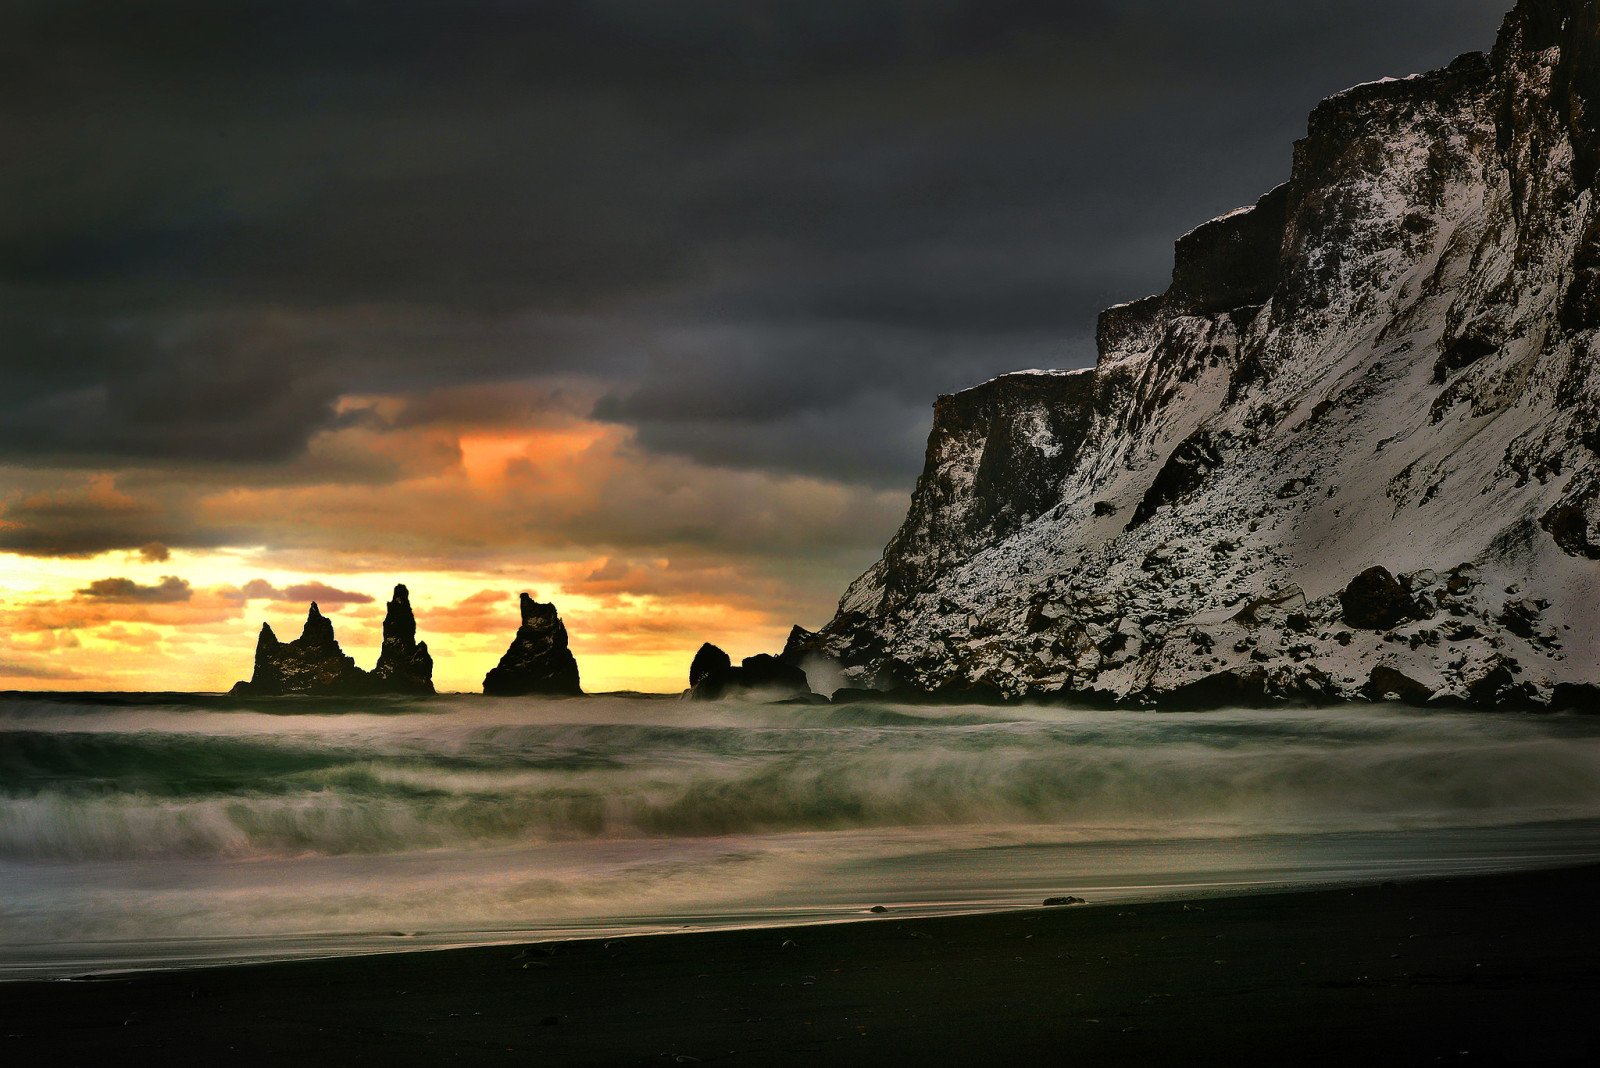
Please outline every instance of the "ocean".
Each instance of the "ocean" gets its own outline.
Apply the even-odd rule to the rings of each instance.
[[[705,928],[854,920],[879,905],[900,916],[1037,906],[1048,896],[1077,895],[1093,904],[1299,885],[1559,866],[1600,860],[1600,720],[1572,716],[1420,711],[1388,706],[1160,713],[1034,707],[776,706],[623,695],[564,700],[445,697],[242,701],[214,695],[0,695],[0,978],[82,975],[129,969]]]

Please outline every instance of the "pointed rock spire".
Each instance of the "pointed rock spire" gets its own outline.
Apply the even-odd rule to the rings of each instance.
[[[356,667],[353,659],[345,655],[336,640],[332,621],[323,615],[313,601],[300,637],[289,643],[280,642],[268,624],[263,624],[258,640],[253,674],[250,682],[237,684],[231,692],[259,696],[304,695],[350,695],[368,692],[370,686],[368,674]]]
[[[553,604],[537,602],[525,591],[520,596],[521,625],[513,641],[497,666],[485,676],[484,692],[491,695],[512,696],[535,694],[550,695],[581,695],[578,665],[569,649],[567,632]]]
[[[425,643],[415,641],[416,625],[405,585],[397,585],[383,627],[384,643],[375,669],[369,673],[358,668],[352,658],[344,654],[335,637],[333,621],[322,614],[317,603],[311,602],[300,637],[289,643],[280,642],[268,624],[261,625],[251,681],[235,684],[232,694],[258,696],[309,695],[313,696],[394,693],[416,695],[433,695],[432,660]]]
[[[383,625],[383,643],[377,663],[372,673],[376,687],[382,691],[430,695],[436,692],[431,680],[433,663],[425,642],[415,642],[416,624],[406,585],[400,584],[395,587]]]
[[[316,602],[311,602],[299,642],[309,646],[338,648],[332,621],[322,614]]]

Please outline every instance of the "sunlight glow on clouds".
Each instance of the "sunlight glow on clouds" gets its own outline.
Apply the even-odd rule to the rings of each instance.
[[[314,436],[302,458],[257,481],[152,467],[125,474],[85,471],[64,487],[0,497],[0,529],[9,552],[0,553],[0,685],[20,688],[223,689],[249,674],[261,622],[286,641],[298,636],[311,600],[333,619],[341,646],[364,668],[376,660],[386,602],[396,582],[407,583],[440,690],[476,690],[515,634],[519,591],[558,603],[588,689],[681,690],[693,650],[709,639],[738,656],[779,648],[792,622],[818,625],[864,555],[861,530],[878,537],[899,517],[904,496],[815,478],[721,470],[636,449],[629,429],[556,410],[499,409],[470,418],[477,396],[455,399],[435,393],[421,399],[396,395],[345,398],[338,407],[347,424]],[[796,559],[815,580],[794,581]]]

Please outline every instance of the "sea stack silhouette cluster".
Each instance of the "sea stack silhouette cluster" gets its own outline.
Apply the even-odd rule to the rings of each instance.
[[[240,696],[298,696],[431,695],[436,692],[432,680],[433,662],[426,643],[416,641],[417,626],[406,585],[396,585],[383,625],[383,645],[374,669],[364,671],[340,648],[332,623],[313,601],[300,637],[290,642],[280,642],[268,624],[262,624],[251,680],[238,682],[230,692]],[[542,604],[521,593],[522,625],[499,666],[487,674],[484,692],[499,695],[580,695],[578,666],[568,647],[567,633],[553,604]]]

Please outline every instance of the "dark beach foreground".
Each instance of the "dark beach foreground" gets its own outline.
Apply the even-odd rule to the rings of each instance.
[[[1589,868],[1105,907],[1093,905],[934,919],[898,920],[892,912],[850,924],[700,933],[333,959],[0,985],[0,1059],[9,1064],[209,1063],[804,1064],[1283,1064],[1597,1063],[1600,1053],[1600,868]]]

